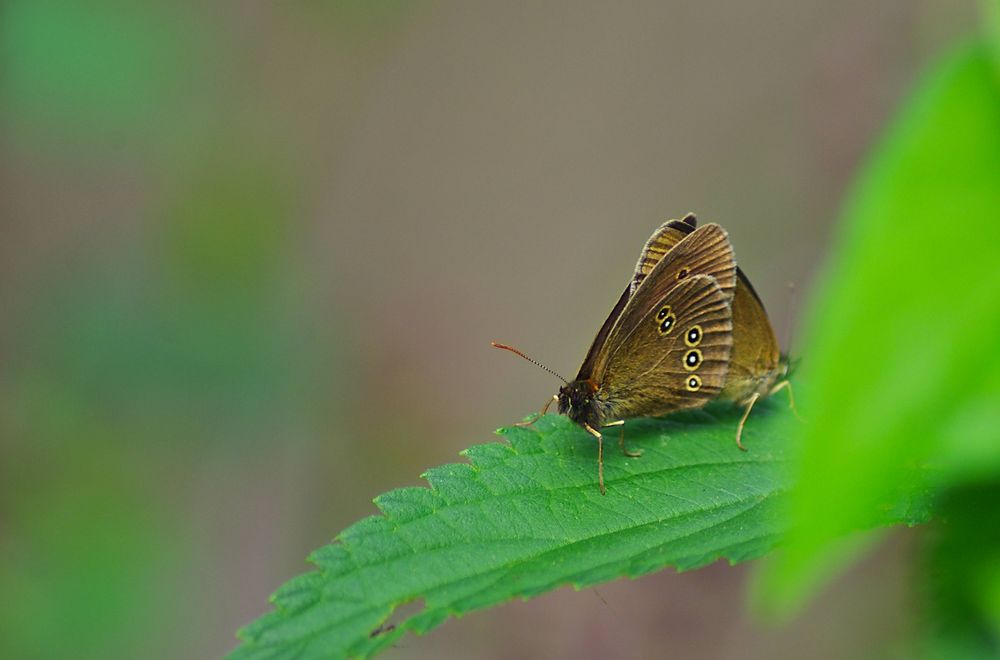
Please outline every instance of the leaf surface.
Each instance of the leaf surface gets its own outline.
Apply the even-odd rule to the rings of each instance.
[[[641,458],[624,457],[618,449],[614,428],[606,435],[606,497],[597,488],[597,445],[589,435],[561,416],[549,415],[532,427],[500,430],[508,442],[474,446],[463,452],[471,463],[440,466],[425,473],[431,487],[393,490],[374,499],[382,514],[356,523],[310,557],[318,570],[291,580],[271,598],[276,609],[239,632],[245,643],[231,655],[235,658],[318,658],[371,654],[410,630],[422,634],[451,617],[520,597],[530,597],[567,584],[580,588],[624,576],[635,577],[670,565],[685,571],[723,558],[736,562],[758,557],[772,549],[786,530],[780,505],[788,488],[789,426],[797,426],[783,401],[766,401],[756,408],[743,436],[749,452],[738,451],[733,439],[739,412],[726,405],[662,420],[634,420],[625,425],[628,448],[644,450]],[[386,621],[398,606],[413,602],[423,608],[387,626]]]

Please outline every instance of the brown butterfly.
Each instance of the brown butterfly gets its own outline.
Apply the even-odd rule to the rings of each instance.
[[[744,424],[754,404],[761,398],[787,388],[791,397],[791,384],[785,377],[788,371],[787,356],[782,355],[774,332],[762,301],[743,271],[738,266],[736,272],[737,278],[735,294],[732,305],[733,344],[725,386],[718,398],[733,401],[746,407],[735,436],[737,444],[742,450],[741,436]],[[684,238],[696,230],[697,220],[695,214],[689,213],[681,220],[672,220],[662,225],[649,239],[640,256],[633,279],[636,286],[650,273],[658,261]]]
[[[737,267],[727,233],[714,223],[699,227],[692,213],[682,220],[666,222],[647,240],[630,281],[596,336],[575,379],[571,383],[514,348],[494,342],[494,346],[510,350],[559,377],[566,383],[534,419],[543,415],[554,400],[559,410],[598,439],[599,485],[603,494],[603,437],[599,429],[623,424],[629,418],[663,415],[684,409],[697,408],[716,398],[735,401],[747,407],[737,429],[736,443],[742,450],[741,431],[755,401],[788,385],[782,378],[788,369],[762,304],[746,277]],[[623,432],[619,441],[627,456],[639,455],[625,451]]]

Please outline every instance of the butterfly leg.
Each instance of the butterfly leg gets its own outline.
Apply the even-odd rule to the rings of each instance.
[[[598,443],[598,463],[599,487],[602,495],[606,495],[606,489],[604,484],[603,467],[603,437],[601,433],[585,423],[584,426],[587,431],[597,439]]]
[[[619,420],[605,425],[604,428],[615,426],[621,427],[621,430],[619,440],[619,445],[624,455],[628,457],[636,458],[642,455],[642,451],[630,451],[625,448],[624,439],[624,428],[625,420]]]
[[[755,403],[760,397],[760,393],[755,393],[746,401],[746,408],[738,425],[736,436],[736,443],[739,448],[744,451],[747,451],[746,447],[742,444],[741,439],[742,434],[745,423]]]
[[[536,414],[528,421],[523,421],[512,424],[516,427],[525,427],[530,426],[537,422],[540,418],[544,416],[553,402],[558,400],[558,395],[553,395],[551,399],[549,399],[540,412]]]
[[[792,386],[790,381],[786,379],[775,385],[769,392],[769,396],[773,395],[782,390],[787,388],[790,407],[797,419],[802,420],[802,418],[797,409],[794,398]]]

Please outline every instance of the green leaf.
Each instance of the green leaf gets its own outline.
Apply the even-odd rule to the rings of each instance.
[[[855,530],[867,528],[886,511],[950,484],[1000,472],[1000,352],[996,349],[1000,315],[1000,269],[996,266],[1000,244],[1000,90],[989,47],[980,43],[951,55],[926,78],[872,158],[847,208],[831,263],[813,308],[802,372],[805,427],[799,484],[792,502],[792,534],[787,548],[764,576],[760,597],[775,614],[791,612],[855,550],[854,542],[840,540]]]
[[[1000,72],[1000,0],[983,0],[983,19],[989,44],[992,46],[995,64]]]
[[[789,425],[798,425],[790,417],[785,400],[763,402],[752,414],[743,437],[750,451],[740,452],[733,441],[739,411],[727,406],[675,416],[668,420],[634,420],[625,425],[628,447],[645,451],[640,458],[627,458],[618,451],[615,431],[610,429],[605,455],[607,495],[602,497],[597,486],[597,448],[593,438],[565,418],[549,415],[532,427],[500,430],[510,444],[484,444],[464,451],[471,464],[446,465],[426,472],[431,488],[408,488],[387,492],[374,500],[384,515],[360,520],[310,557],[320,570],[292,579],[271,598],[277,609],[239,632],[245,643],[231,658],[310,658],[367,655],[390,644],[407,630],[423,633],[452,617],[519,597],[530,597],[569,583],[578,588],[625,576],[635,577],[671,565],[685,571],[724,558],[734,563],[763,555],[773,547],[786,529],[780,506],[788,486]],[[377,632],[397,606],[422,599],[423,610]]]
[[[943,497],[940,506],[940,515],[944,522],[933,526],[924,537],[925,551],[918,572],[925,581],[923,603],[925,624],[921,626],[922,639],[916,640],[918,645],[926,647],[923,657],[956,658],[995,658],[1000,644],[1000,481],[996,480],[956,488]]]
[[[196,27],[199,23],[175,5],[167,9],[154,3],[133,3],[104,0],[82,4],[68,0],[38,2],[31,0],[12,0],[0,6],[0,51],[3,75],[0,79],[7,114],[18,130],[13,132],[15,138],[42,144],[100,136],[148,134],[151,126],[159,126],[176,106],[186,78],[204,66],[203,43]]]

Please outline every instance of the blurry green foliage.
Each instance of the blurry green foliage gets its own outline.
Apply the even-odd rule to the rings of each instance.
[[[84,159],[81,167],[38,169],[56,196],[62,184],[107,186],[110,198],[131,204],[123,218],[88,217],[90,209],[44,220],[46,232],[82,228],[76,247],[53,239],[54,254],[41,254],[6,313],[3,340],[10,343],[0,379],[4,399],[0,417],[0,648],[1,658],[135,658],[193,648],[209,635],[211,596],[192,611],[179,596],[191,594],[186,578],[214,569],[222,550],[207,545],[219,540],[199,526],[212,514],[185,510],[214,457],[234,482],[255,456],[289,456],[289,444],[311,436],[288,431],[310,426],[316,413],[336,415],[332,386],[314,386],[322,371],[334,374],[332,337],[308,337],[309,300],[291,296],[303,290],[291,253],[300,219],[294,167],[273,138],[274,125],[219,73],[220,41],[232,36],[226,25],[206,26],[204,20],[226,16],[170,2],[11,0],[0,4],[0,114],[14,158]],[[402,2],[365,13],[363,3],[351,3],[357,21],[391,15]]]
[[[994,58],[997,65],[998,73],[1000,70],[1000,0],[983,0],[983,13],[988,45],[992,47]],[[1000,73],[996,74],[1000,77]]]
[[[24,463],[16,470],[4,469],[3,541],[0,545],[0,582],[5,596],[0,601],[0,656],[7,658],[47,658],[70,657],[95,660],[111,657],[134,657],[148,647],[157,627],[145,618],[147,613],[180,606],[183,597],[181,585],[171,580],[181,559],[191,553],[190,539],[172,532],[150,507],[150,500],[137,495],[144,477],[142,461],[127,461],[119,454],[110,461],[101,449],[85,451],[69,450],[71,466],[60,466],[58,457],[27,463],[49,467],[24,475]]]
[[[288,220],[292,213],[287,185],[270,160],[222,150],[230,156],[191,163],[163,203],[159,234],[151,235],[151,246],[102,264],[88,264],[79,272],[35,293],[19,316],[17,344],[23,348],[10,369],[19,376],[22,413],[37,412],[42,423],[51,426],[51,411],[71,410],[109,420],[137,440],[181,442],[199,439],[208,424],[217,420],[241,418],[243,430],[258,427],[263,417],[285,419],[301,410],[297,402],[315,356],[306,355],[292,301],[288,301],[288,246],[292,238]],[[233,433],[231,438],[247,441],[262,434]]]
[[[275,295],[282,267],[286,262],[291,241],[292,189],[278,168],[278,160],[271,154],[253,154],[228,141],[196,153],[208,154],[194,163],[184,163],[171,199],[167,201],[163,216],[162,257],[168,271],[165,275],[183,297],[215,306],[220,304],[237,308],[260,302],[260,298]]]
[[[938,513],[941,523],[930,530],[925,558],[919,568],[926,583],[921,589],[926,606],[923,624],[924,638],[917,641],[917,648],[927,657],[968,659],[994,657],[1000,654],[1000,479],[965,485],[948,492],[943,498]]]
[[[16,127],[36,137],[47,133],[57,140],[103,137],[129,129],[141,129],[163,118],[181,80],[190,73],[196,59],[195,22],[185,21],[178,7],[151,3],[104,0],[82,3],[71,0],[9,0],[0,7],[0,89],[3,93],[5,110]]]
[[[803,371],[803,407],[810,421],[804,433],[802,458],[792,510],[794,532],[787,547],[771,567],[760,590],[768,606],[780,612],[792,609],[855,548],[836,542],[851,531],[868,528],[881,510],[926,492],[1000,471],[1000,351],[996,346],[1000,317],[1000,272],[995,265],[1000,238],[1000,85],[988,49],[983,44],[963,48],[929,75],[876,152],[846,210],[832,260],[812,312]]]
[[[334,342],[315,352],[304,335],[301,303],[290,298],[298,272],[289,263],[295,192],[279,157],[228,132],[215,135],[177,164],[174,177],[164,177],[142,226],[152,228],[120,242],[93,241],[40,276],[10,310],[7,337],[14,347],[3,373],[4,414],[0,419],[0,581],[6,592],[0,611],[0,657],[134,658],[157,648],[169,654],[204,635],[179,599],[184,576],[200,573],[220,554],[188,507],[191,489],[199,487],[200,465],[212,464],[214,455],[247,457],[247,449],[277,454],[279,432],[284,446],[305,436],[286,431],[308,424],[308,396],[312,377]]]

